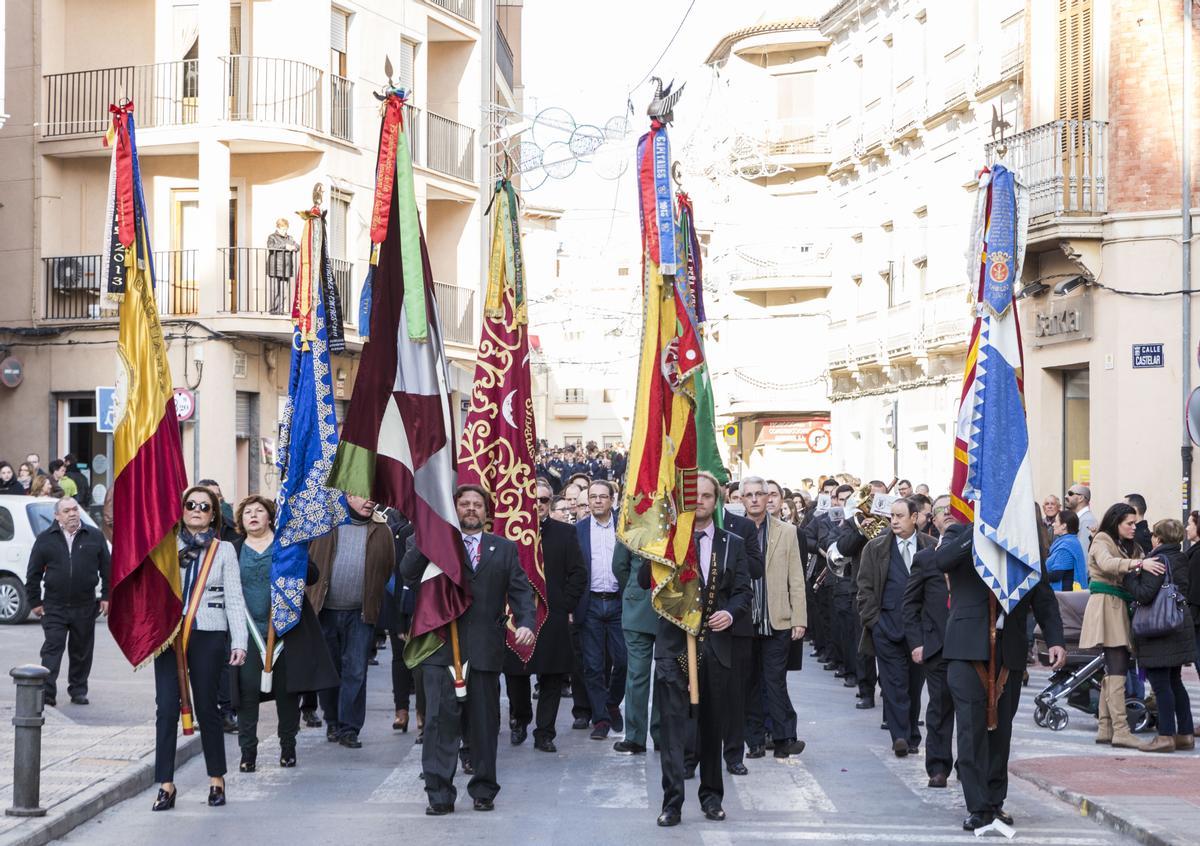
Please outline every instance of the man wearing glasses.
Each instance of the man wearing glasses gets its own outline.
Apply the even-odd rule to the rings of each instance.
[[[589,574],[587,588],[574,612],[575,622],[581,626],[581,642],[584,672],[593,728],[590,737],[594,740],[605,740],[610,731],[623,732],[624,721],[619,707],[624,697],[627,667],[627,656],[622,627],[622,600],[617,579],[612,569],[617,547],[613,489],[609,481],[597,480],[590,484],[587,494],[590,514],[576,523],[577,536]],[[606,668],[611,662],[611,672],[606,673]]]
[[[559,496],[555,496],[551,501],[549,512],[550,518],[563,523],[571,524],[575,521],[573,521],[570,507],[565,497]]]
[[[1079,531],[1077,535],[1084,550],[1088,549],[1090,541],[1098,521],[1090,508],[1091,492],[1089,487],[1077,484],[1072,486],[1066,493],[1065,506],[1076,512],[1079,522]]]

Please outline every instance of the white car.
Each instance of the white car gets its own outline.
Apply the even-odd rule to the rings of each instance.
[[[17,495],[0,495],[0,624],[13,624],[23,622],[31,610],[26,597],[24,582],[33,543],[37,536],[53,524],[56,499],[49,497],[32,497]],[[97,527],[91,517],[81,509],[81,518],[86,525]]]

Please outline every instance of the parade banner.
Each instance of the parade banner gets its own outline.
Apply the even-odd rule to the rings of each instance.
[[[633,552],[652,563],[652,603],[659,614],[692,634],[698,634],[702,618],[697,551],[693,533],[697,472],[700,467],[700,443],[712,439],[713,447],[705,447],[707,461],[716,456],[711,411],[702,411],[700,425],[707,427],[704,433],[698,431],[698,396],[711,406],[702,340],[697,320],[699,268],[698,253],[676,273],[666,274],[660,259],[668,257],[674,270],[675,257],[693,242],[693,233],[672,226],[665,238],[661,225],[666,218],[660,202],[660,176],[670,172],[670,162],[660,160],[665,147],[665,125],[656,119],[638,144],[639,193],[643,239],[644,321],[632,439],[618,522],[618,536]],[[675,220],[673,207],[668,218]],[[667,205],[674,205],[668,193]]]
[[[133,103],[111,108],[113,119],[107,142],[113,147],[103,278],[105,300],[119,308],[118,354],[113,473],[112,583],[109,628],[125,656],[138,669],[169,647],[182,620],[182,589],[175,531],[182,512],[181,496],[187,485],[175,407],[173,384],[155,298],[155,274],[138,161]]]
[[[288,395],[280,427],[277,465],[281,475],[271,567],[271,621],[276,634],[283,635],[299,622],[306,583],[308,542],[328,533],[349,516],[342,491],[325,486],[336,453],[338,441],[332,385],[328,314],[326,310],[325,269],[328,259],[324,217],[315,206],[306,213],[294,293],[292,351]],[[338,325],[335,335],[342,336]]]
[[[458,483],[477,484],[490,493],[492,533],[516,543],[520,563],[534,590],[536,607],[535,634],[539,632],[548,612],[545,575],[535,497],[535,468],[536,438],[531,383],[529,338],[517,194],[509,179],[499,181],[492,201],[493,229],[488,282],[472,397],[459,450]],[[515,627],[509,614],[506,635],[507,645],[526,663],[533,654],[534,644],[522,646],[515,642]]]
[[[956,433],[952,503],[958,516],[969,514],[974,527],[974,566],[1006,614],[1040,581],[1041,561],[1023,390],[1023,356],[1013,287],[1019,276],[1028,217],[1026,200],[1012,173],[1000,164],[980,175],[980,200],[971,248],[976,311]]]
[[[391,195],[386,237],[379,246],[371,306],[371,339],[364,349],[342,435],[327,485],[397,509],[414,524],[414,543],[429,560],[418,595],[410,636],[405,649],[405,659],[412,667],[438,649],[445,638],[443,628],[459,617],[470,604],[469,584],[453,495],[456,480],[455,447],[447,365],[434,297],[434,283],[416,206],[408,144],[402,129],[399,139],[395,178],[397,188]],[[410,254],[403,236],[407,227],[415,227],[416,247]],[[426,322],[415,334],[409,332],[415,318]],[[419,302],[419,317],[408,308],[413,301]],[[410,274],[414,260],[419,273]]]

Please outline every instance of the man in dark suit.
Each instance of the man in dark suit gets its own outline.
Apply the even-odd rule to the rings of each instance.
[[[576,524],[577,537],[588,572],[588,585],[574,612],[575,621],[581,625],[580,629],[586,688],[591,707],[592,731],[591,740],[604,740],[611,730],[622,732],[624,727],[620,706],[625,692],[627,654],[622,629],[622,600],[618,581],[613,572],[613,563],[617,548],[615,515],[613,511],[613,488],[608,481],[598,480],[591,483],[587,491],[590,516]]]
[[[707,820],[725,820],[723,808],[722,748],[723,710],[728,707],[733,651],[732,627],[737,619],[748,614],[752,595],[744,546],[740,539],[716,527],[711,518],[716,507],[718,483],[709,473],[698,474],[694,530],[696,534],[702,613],[698,641],[699,707],[696,737],[700,773],[699,800]],[[685,757],[689,734],[688,676],[685,665],[688,634],[665,618],[661,618],[655,641],[655,698],[661,702],[662,742],[660,757],[664,795],[662,811],[657,821],[659,826],[679,825],[684,797]],[[645,562],[638,573],[639,583],[647,590],[651,584],[650,564]]]
[[[874,655],[867,656],[858,648],[862,641],[862,622],[857,610],[857,573],[860,565],[859,554],[866,540],[857,529],[853,520],[847,519],[839,526],[835,526],[828,539],[830,543],[826,550],[826,559],[844,575],[835,578],[832,607],[844,669],[834,676],[844,676],[844,686],[858,688],[858,709],[873,709],[875,705],[875,690],[877,682],[877,670]],[[846,508],[855,489],[848,485],[842,485],[836,491],[835,502]],[[850,546],[843,545],[845,540]]]
[[[534,749],[551,753],[558,751],[553,741],[556,735],[555,725],[563,687],[569,678],[573,660],[568,619],[570,609],[574,608],[586,586],[587,575],[575,532],[570,526],[548,517],[553,494],[549,482],[540,478],[536,485],[536,504],[540,521],[540,537],[546,586],[548,613],[539,633],[535,650],[528,664],[523,664],[513,650],[506,650],[504,664],[506,688],[510,705],[510,741],[515,746],[526,740],[529,723],[534,719],[530,680],[531,673],[538,673],[539,693],[534,733]]]
[[[746,731],[745,718],[749,686],[748,682],[753,639],[755,635],[750,613],[736,619],[732,631],[733,640],[732,669],[732,689],[726,714],[724,758],[728,772],[735,775],[747,775],[749,769],[744,765]],[[764,575],[764,561],[757,527],[752,520],[726,511],[724,518],[724,527],[727,532],[742,539],[745,549],[749,579],[761,579]]]
[[[532,587],[519,563],[517,549],[512,542],[482,531],[487,512],[487,494],[476,485],[461,485],[455,492],[455,504],[466,555],[464,560],[470,573],[471,605],[457,620],[461,659],[468,666],[466,707],[473,774],[467,787],[476,811],[490,811],[500,787],[496,779],[496,756],[499,727],[499,678],[506,648],[506,602],[512,611],[517,643],[533,644],[535,613]],[[457,792],[453,784],[461,733],[461,706],[453,686],[453,653],[449,636],[440,649],[423,662],[421,675],[426,694],[426,718],[422,758],[425,786],[429,801],[428,816],[452,813]],[[429,561],[414,544],[401,563],[401,575],[408,583],[419,582]]]
[[[902,608],[905,636],[912,660],[923,668],[929,700],[926,711],[926,749],[925,760],[929,788],[945,788],[953,765],[952,735],[954,723],[954,706],[946,678],[946,661],[942,653],[947,623],[949,593],[944,574],[936,567],[932,543],[916,554],[904,594]],[[935,507],[931,525],[939,537],[950,522],[948,503],[940,511]]]
[[[999,699],[997,729],[988,732],[986,717],[986,691],[979,667],[986,675],[989,656],[989,607],[991,592],[974,567],[972,527],[954,523],[946,528],[943,539],[934,556],[937,568],[949,576],[951,601],[943,650],[947,663],[947,680],[954,701],[958,744],[958,772],[969,814],[962,827],[969,831],[989,825],[997,818],[1010,826],[1013,820],[1003,809],[1008,787],[1008,765],[1013,717],[1017,711],[1028,650],[1026,619],[1030,606],[1043,632],[1054,670],[1066,664],[1063,628],[1058,606],[1044,570],[1040,580],[1007,615],[1001,615],[996,636]]]
[[[913,661],[906,644],[902,614],[903,597],[916,551],[932,546],[932,539],[917,530],[916,502],[902,498],[891,505],[891,528],[869,542],[862,551],[857,578],[857,609],[864,625],[860,651],[877,658],[883,699],[884,717],[891,735],[893,751],[897,757],[904,757],[919,746],[921,735],[918,727],[923,679],[920,666]]]

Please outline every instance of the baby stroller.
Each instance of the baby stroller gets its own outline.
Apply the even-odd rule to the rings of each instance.
[[[1092,716],[1098,715],[1102,679],[1104,675],[1103,655],[1099,649],[1080,649],[1078,645],[1084,611],[1090,594],[1086,591],[1055,592],[1063,623],[1068,656],[1064,667],[1052,673],[1047,685],[1034,699],[1034,721],[1038,726],[1061,732],[1069,723],[1069,715],[1063,704]],[[1127,717],[1131,732],[1146,731],[1155,725],[1155,716],[1144,700],[1127,695],[1126,702]],[[1049,663],[1048,649],[1038,630],[1036,643],[1040,660],[1045,664]]]

